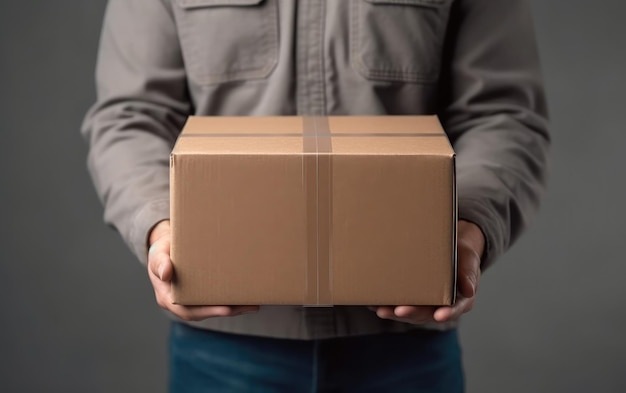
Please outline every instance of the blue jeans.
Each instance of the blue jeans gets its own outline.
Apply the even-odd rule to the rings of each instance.
[[[291,340],[229,334],[192,328],[182,323],[174,322],[171,327],[170,342],[170,393],[221,392],[252,392],[256,393],[275,392],[434,392],[459,393],[464,391],[464,385],[457,331],[441,331],[418,330],[409,333],[373,335],[321,340]]]

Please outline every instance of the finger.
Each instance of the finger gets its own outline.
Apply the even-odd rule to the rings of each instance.
[[[427,306],[381,306],[376,309],[377,316],[383,319],[387,319],[414,324],[418,324],[433,321],[433,314],[435,310],[435,307]]]
[[[460,297],[457,301],[454,306],[446,306],[438,308],[434,313],[434,317],[435,321],[440,322],[446,322],[458,319],[462,314],[467,312],[471,310],[473,306],[475,299],[474,297],[468,298]]]
[[[480,274],[480,258],[477,253],[470,248],[462,244],[459,244],[458,267],[458,290],[463,297],[470,298],[476,295],[479,282]]]
[[[186,321],[198,321],[215,317],[230,317],[243,314],[256,312],[259,310],[259,306],[189,306],[171,305],[170,310],[173,314]]]
[[[149,278],[153,287],[154,292],[156,301],[159,306],[164,309],[170,311],[173,305],[171,295],[171,283],[168,281],[162,281],[157,275],[150,271]]]
[[[225,306],[185,306],[169,304],[167,308],[170,312],[179,318],[186,321],[198,321],[214,317],[230,316],[232,313],[231,307]]]
[[[233,314],[232,308],[227,306],[185,306],[172,303],[171,284],[169,281],[163,281],[157,276],[151,273],[150,277],[154,290],[156,301],[159,306],[165,310],[170,312],[177,317],[186,321],[197,321],[213,317],[224,316],[229,316]]]
[[[450,320],[452,315],[453,315],[453,307],[448,307],[447,305],[446,307],[442,307],[436,310],[434,314],[434,317],[435,321],[440,322],[446,322]]]
[[[394,312],[394,307],[388,306],[381,306],[377,307],[375,312],[379,318],[386,319],[390,319],[395,317]]]
[[[411,319],[417,321],[421,321],[432,320],[434,312],[436,308],[429,306],[397,306],[394,310],[394,315],[400,318],[407,319]]]
[[[170,251],[170,242],[168,238],[162,238],[150,247],[148,258],[148,263],[150,271],[162,281],[171,281],[173,274],[173,268],[171,263],[169,251]]]
[[[469,221],[459,220],[457,228],[458,232],[457,244],[458,258],[458,289],[462,296],[469,298],[473,297],[476,293],[479,281],[481,271],[480,270],[481,257],[484,253],[485,239],[483,232],[477,225]]]
[[[169,253],[165,254],[160,258],[160,262],[158,270],[159,272],[159,276],[162,281],[170,283],[172,281],[174,273],[173,265],[170,258]]]
[[[157,278],[161,281],[167,282],[171,281],[173,270],[171,263],[170,258],[168,254],[164,252],[155,252],[149,256],[148,264],[151,275]]]

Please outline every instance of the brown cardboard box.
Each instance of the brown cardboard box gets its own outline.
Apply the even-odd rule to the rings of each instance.
[[[382,116],[378,117],[190,117],[171,155],[171,188],[172,260],[175,268],[174,301],[179,304],[241,305],[245,304],[344,305],[447,305],[454,303],[456,271],[456,205],[454,153],[437,118],[433,116]]]

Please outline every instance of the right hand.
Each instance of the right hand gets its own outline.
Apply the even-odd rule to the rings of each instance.
[[[172,304],[171,282],[174,275],[174,271],[170,256],[171,233],[169,220],[165,220],[158,223],[152,230],[149,237],[148,272],[150,280],[154,289],[156,300],[160,307],[170,312],[179,318],[186,321],[197,321],[213,317],[233,316],[246,313],[257,312],[260,306],[187,306]]]

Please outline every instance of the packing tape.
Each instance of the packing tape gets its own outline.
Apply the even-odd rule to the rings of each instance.
[[[221,138],[236,137],[262,138],[267,137],[273,138],[276,137],[302,137],[305,141],[308,139],[316,139],[319,135],[314,132],[306,132],[300,133],[248,133],[244,132],[224,133],[203,133],[183,134],[179,136],[188,138],[193,137],[217,137]],[[444,135],[440,133],[332,133],[332,138],[340,137],[443,137]]]
[[[303,162],[307,217],[307,246],[306,287],[303,305],[333,305],[332,288],[332,257],[331,253],[332,227],[332,145],[327,117],[315,117],[305,116],[303,120],[303,135],[314,134],[313,138],[303,138]]]

